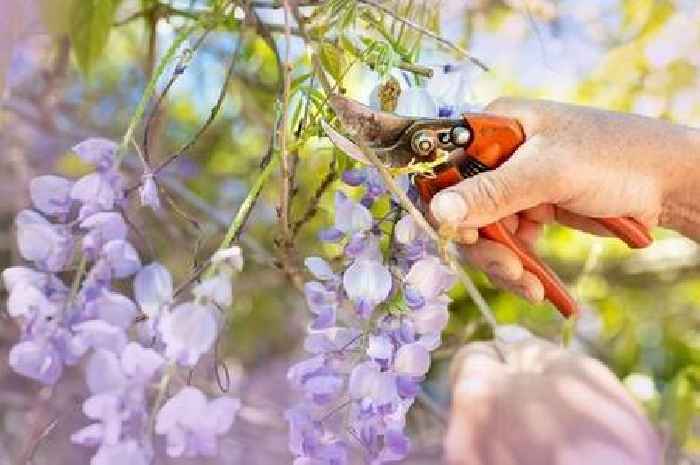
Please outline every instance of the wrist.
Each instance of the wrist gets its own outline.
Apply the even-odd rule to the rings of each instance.
[[[700,130],[693,128],[679,126],[679,139],[681,143],[677,150],[674,150],[674,156],[668,160],[668,168],[663,175],[665,179],[663,200],[661,214],[659,221],[661,226],[678,232],[695,240],[700,240]]]

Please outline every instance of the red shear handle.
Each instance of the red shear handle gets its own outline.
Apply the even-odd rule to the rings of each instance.
[[[465,155],[475,159],[485,166],[491,169],[496,168],[506,161],[525,140],[525,135],[519,123],[514,119],[493,115],[476,113],[472,114],[463,114],[463,119],[472,132],[472,141],[465,151]],[[620,218],[595,218],[602,225],[632,248],[644,248],[651,244],[652,238],[646,227],[632,218],[624,217]]]
[[[479,231],[480,235],[488,239],[495,241],[504,245],[514,252],[522,262],[524,269],[532,273],[543,283],[545,298],[551,302],[559,311],[564,317],[574,316],[578,314],[578,308],[576,302],[568,292],[565,286],[554,272],[544,263],[523,243],[515,236],[500,222],[480,228]]]
[[[649,246],[653,240],[647,228],[636,220],[626,217],[618,218],[597,218],[596,221],[606,228],[610,232],[622,240],[631,248],[637,249]]]

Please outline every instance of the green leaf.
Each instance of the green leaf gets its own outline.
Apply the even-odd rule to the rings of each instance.
[[[341,81],[345,62],[343,52],[337,47],[329,43],[322,43],[320,47],[320,58],[324,68],[337,82]]]
[[[114,17],[120,0],[82,0],[73,4],[70,19],[70,36],[72,48],[79,66],[84,74],[89,74],[101,56],[107,44]]]
[[[680,371],[666,388],[664,394],[662,407],[663,417],[668,420],[672,428],[672,434],[675,441],[682,446],[688,438],[691,429],[693,416],[695,413],[695,394],[692,381],[687,371]]]

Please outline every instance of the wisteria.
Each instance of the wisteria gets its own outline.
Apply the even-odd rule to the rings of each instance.
[[[17,373],[47,385],[58,384],[66,368],[83,362],[85,379],[89,394],[81,405],[88,424],[70,437],[74,443],[95,449],[92,465],[150,464],[154,456],[154,435],[165,437],[166,453],[174,458],[216,455],[218,438],[229,430],[240,407],[239,400],[225,395],[210,400],[197,386],[183,386],[169,399],[165,399],[166,389],[176,377],[179,367],[193,367],[213,346],[223,321],[217,307],[228,307],[232,301],[232,278],[243,266],[241,251],[236,246],[219,250],[210,260],[210,268],[192,289],[192,299],[179,302],[175,299],[171,274],[162,264],[155,262],[144,265],[135,247],[129,240],[129,229],[122,212],[126,205],[125,181],[114,163],[117,144],[106,139],[92,138],[73,146],[73,151],[96,170],[74,181],[53,175],[40,176],[30,181],[30,195],[34,209],[20,211],[15,220],[19,252],[28,265],[8,268],[1,275],[9,292],[8,313],[21,326],[20,340],[12,347],[9,357],[10,366]],[[158,206],[157,187],[146,183],[141,193],[142,203],[153,208]],[[133,289],[133,298],[118,291],[125,288]]]
[[[446,293],[455,281],[450,270],[442,264],[430,242],[408,214],[393,223],[385,218],[375,219],[370,210],[375,203],[390,197],[374,168],[348,170],[341,178],[359,200],[342,191],[335,193],[335,222],[331,228],[321,231],[320,240],[336,243],[342,247],[342,254],[334,260],[335,267],[320,257],[310,257],[305,260],[306,267],[315,280],[307,282],[304,289],[308,306],[313,315],[304,346],[310,357],[292,366],[288,372],[289,383],[303,394],[303,400],[287,412],[290,431],[290,449],[296,458],[295,465],[317,464],[340,465],[347,463],[353,446],[359,446],[367,463],[377,464],[401,460],[408,454],[411,445],[406,433],[406,414],[413,404],[430,365],[430,352],[439,346],[442,331],[447,323],[449,299]],[[399,207],[390,200],[394,212]]]

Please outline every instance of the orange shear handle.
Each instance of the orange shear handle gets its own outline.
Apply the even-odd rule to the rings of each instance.
[[[465,150],[465,157],[456,159],[453,164],[438,172],[435,177],[421,177],[415,181],[422,199],[426,203],[439,191],[455,184],[464,179],[463,173],[471,171],[462,169],[459,165],[473,159],[487,169],[497,168],[510,157],[525,140],[525,135],[518,121],[508,118],[486,114],[464,114],[463,118],[471,133],[471,142]],[[577,304],[557,275],[530,250],[528,246],[521,241],[506,228],[501,221],[478,229],[481,236],[502,244],[514,252],[521,260],[525,269],[534,274],[542,282],[546,297],[565,317],[574,316],[578,313]],[[642,248],[651,244],[652,238],[647,228],[633,218],[593,218],[632,248]]]

